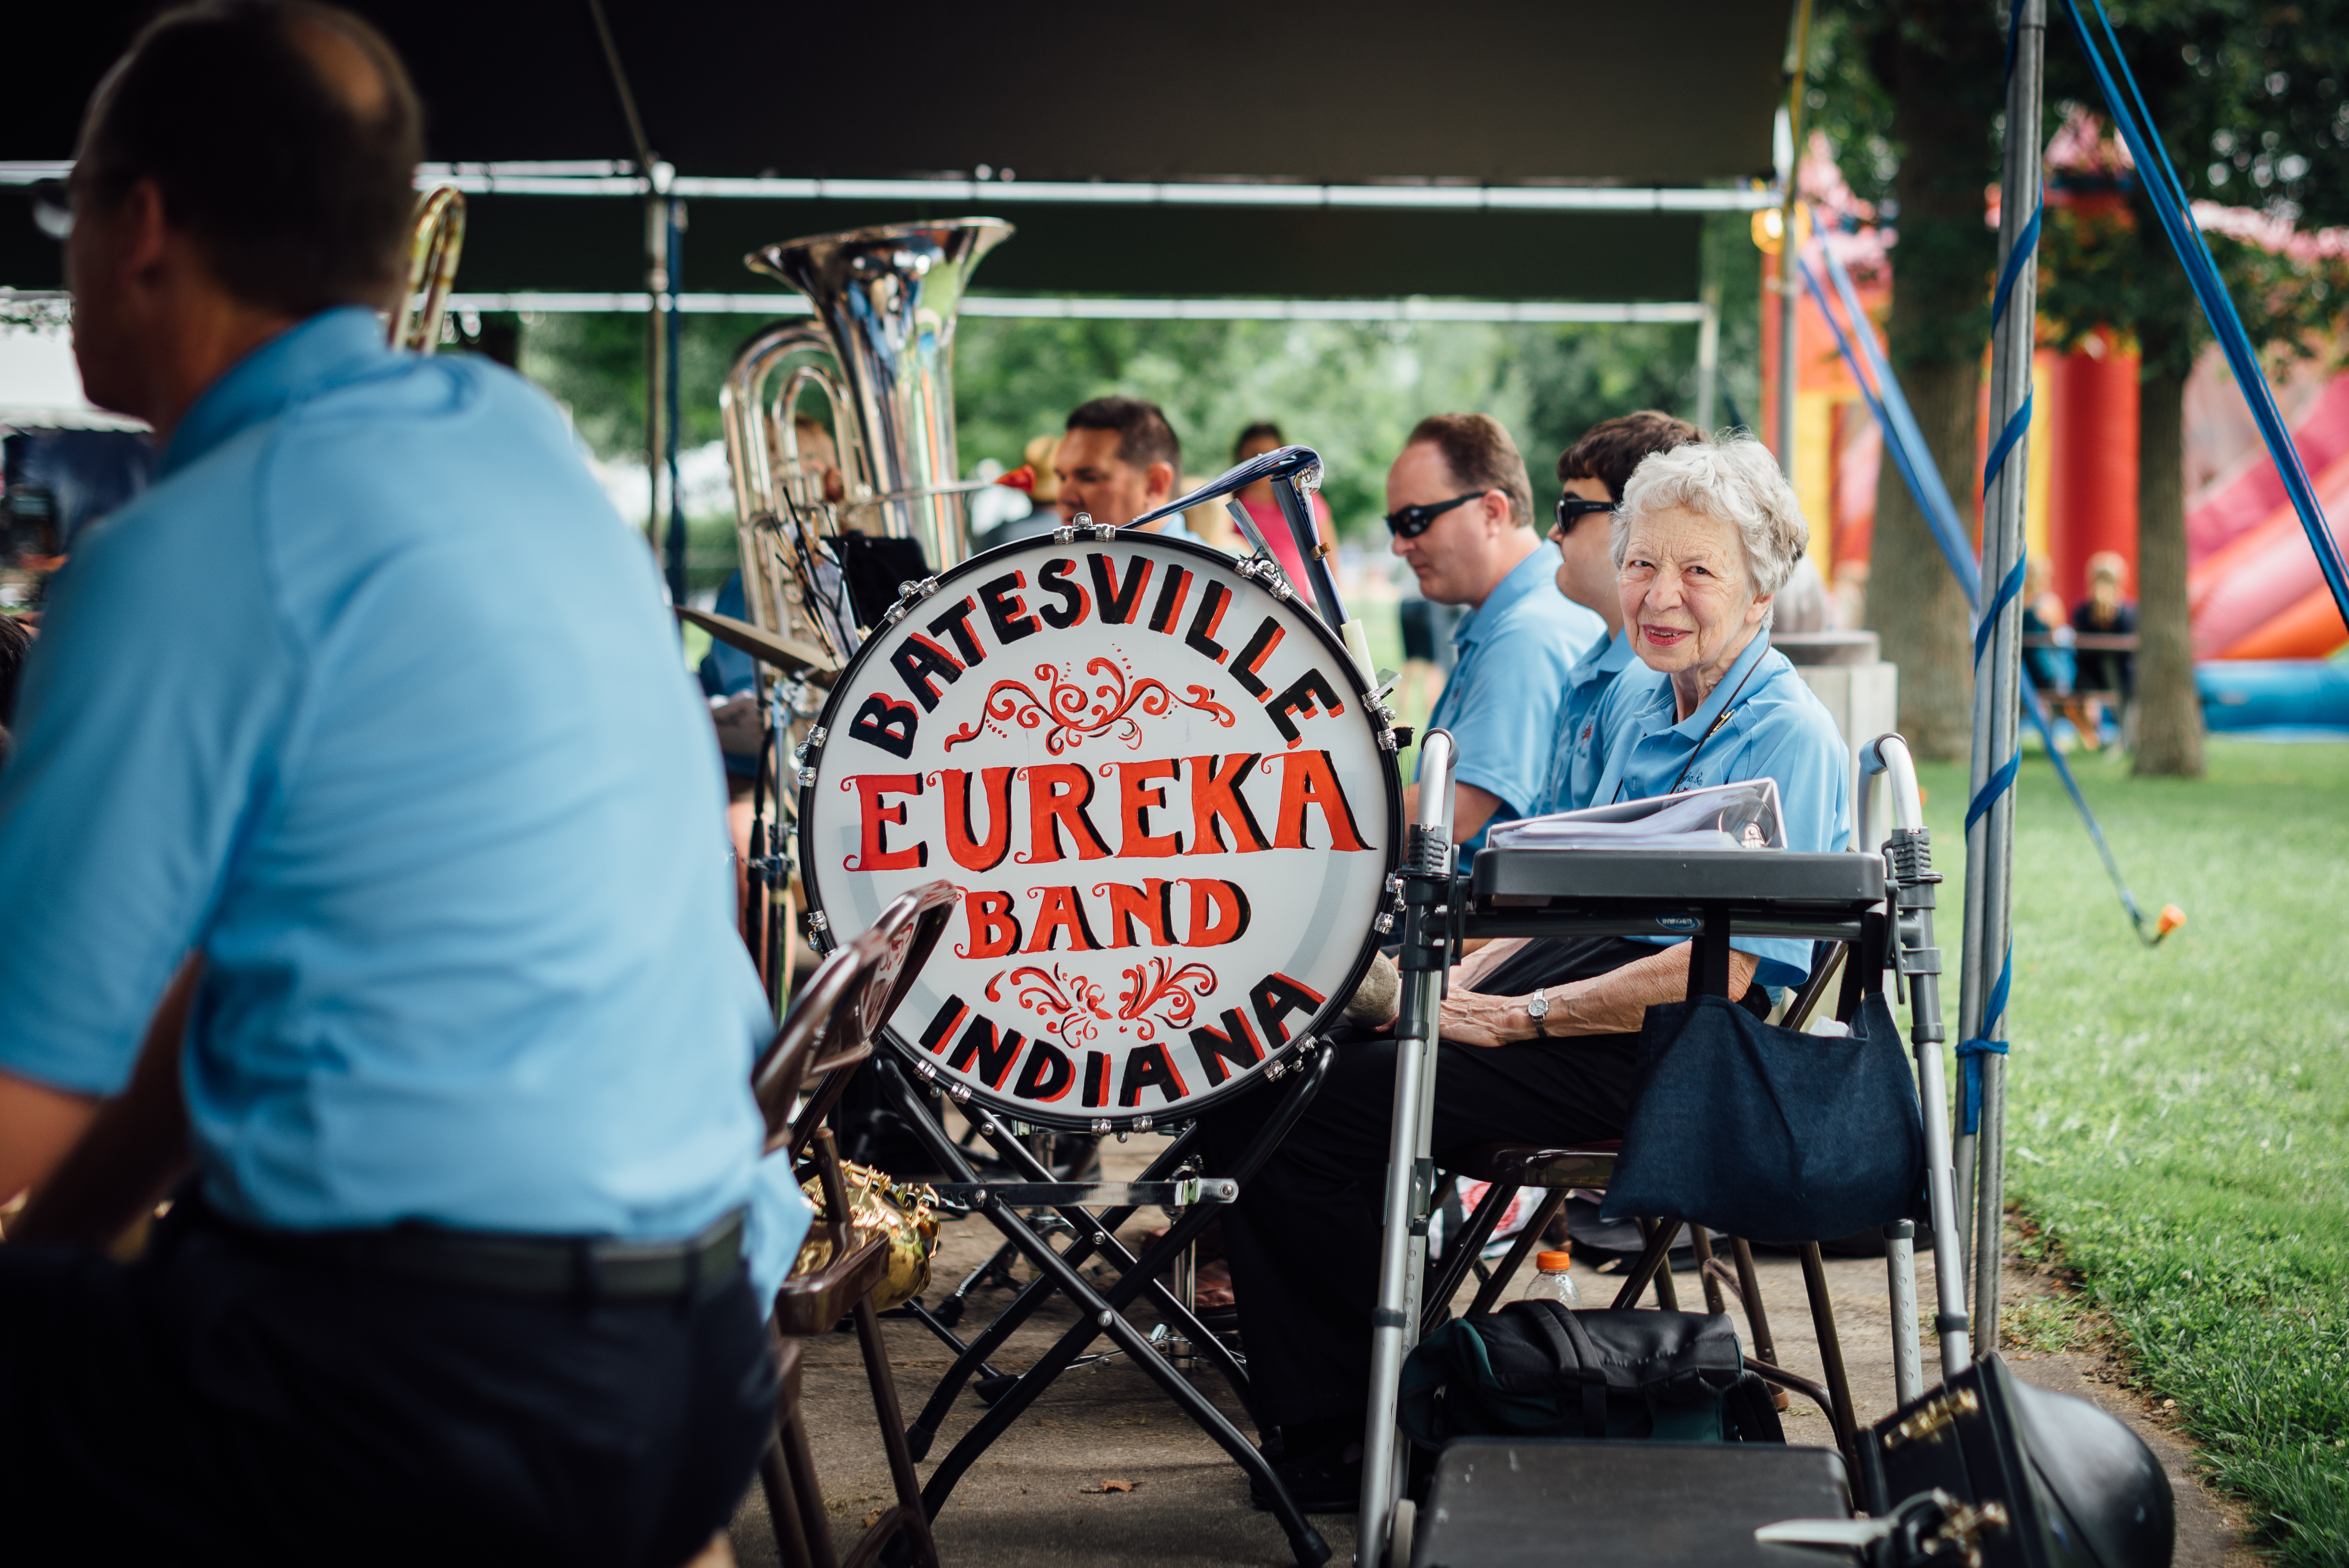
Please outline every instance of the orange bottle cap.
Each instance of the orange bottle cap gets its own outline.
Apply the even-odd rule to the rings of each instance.
[[[1539,1270],[1552,1272],[1565,1272],[1570,1265],[1570,1252],[1566,1250],[1542,1251],[1537,1254],[1537,1265]]]

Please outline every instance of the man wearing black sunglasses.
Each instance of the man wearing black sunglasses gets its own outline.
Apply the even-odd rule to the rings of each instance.
[[[1393,552],[1411,566],[1427,600],[1469,607],[1454,633],[1458,662],[1427,723],[1450,731],[1460,748],[1454,831],[1463,844],[1478,845],[1489,822],[1523,815],[1536,805],[1547,780],[1558,702],[1570,667],[1607,637],[1599,616],[1552,591],[1561,556],[1532,530],[1531,490],[1524,461],[1505,428],[1486,414],[1431,415],[1416,427],[1388,475],[1387,498]],[[1416,786],[1407,795],[1415,811]]]
[[[1574,666],[1559,705],[1547,779],[1533,814],[1586,807],[1606,761],[1604,743],[1594,724],[1599,704],[1616,677],[1636,662],[1623,626],[1611,543],[1616,505],[1635,469],[1649,456],[1707,438],[1697,428],[1658,410],[1643,410],[1594,426],[1558,459],[1557,473],[1563,490],[1548,536],[1562,556],[1555,580],[1559,593],[1599,614],[1605,623],[1609,639]]]

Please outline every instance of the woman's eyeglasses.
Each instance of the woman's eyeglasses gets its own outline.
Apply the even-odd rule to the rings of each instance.
[[[1424,532],[1436,518],[1450,511],[1478,499],[1486,492],[1479,491],[1462,495],[1443,502],[1407,506],[1385,516],[1383,521],[1395,537],[1406,539],[1414,538]]]
[[[1562,497],[1557,507],[1557,521],[1553,533],[1561,538],[1570,533],[1583,516],[1599,513],[1612,513],[1617,511],[1617,504],[1570,497]]]

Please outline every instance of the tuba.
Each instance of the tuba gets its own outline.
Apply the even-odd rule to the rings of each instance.
[[[976,264],[1013,229],[997,219],[970,218],[863,229],[769,245],[745,258],[747,266],[792,284],[814,305],[815,323],[783,322],[764,328],[738,353],[720,392],[721,417],[736,502],[738,536],[750,619],[763,630],[824,648],[844,666],[857,640],[834,541],[849,533],[915,542],[933,573],[957,564],[969,552],[967,493],[983,486],[959,479],[950,372],[956,314]],[[801,454],[796,422],[802,397],[819,393],[831,409],[843,493],[828,500],[820,472]]]
[[[785,321],[764,327],[737,354],[720,390],[720,414],[736,505],[738,542],[749,618],[761,630],[828,653],[831,671],[765,668],[766,757],[754,799],[750,870],[767,889],[762,913],[754,902],[750,936],[780,1011],[792,982],[796,798],[785,757],[823,706],[825,685],[848,665],[860,637],[845,588],[843,540],[854,535],[917,542],[930,573],[958,564],[969,552],[967,492],[984,487],[959,480],[950,373],[956,313],[975,265],[1013,229],[996,219],[974,218],[864,229],[770,245],[746,258],[746,265],[788,281],[812,302],[816,322]],[[814,392],[829,405],[840,464],[841,495],[828,497],[823,473],[801,450],[796,421],[802,396]]]

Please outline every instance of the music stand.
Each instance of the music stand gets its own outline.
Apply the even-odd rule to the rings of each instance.
[[[1397,1060],[1390,1170],[1411,1174],[1388,1185],[1379,1297],[1373,1315],[1372,1362],[1356,1563],[1377,1568],[1407,1555],[1412,1520],[1402,1490],[1403,1455],[1396,1414],[1402,1361],[1418,1336],[1433,1190],[1432,1119],[1440,1004],[1449,963],[1464,937],[1674,934],[1693,936],[1688,995],[1728,995],[1730,937],[1739,932],[1849,942],[1856,951],[1883,951],[1911,989],[1911,1038],[1923,1123],[1940,1309],[1936,1321],[1945,1378],[1971,1364],[1962,1264],[1955,1219],[1938,979],[1941,961],[1932,935],[1933,882],[1913,765],[1899,736],[1888,734],[1861,749],[1865,770],[1890,773],[1896,825],[1881,855],[1845,853],[1485,851],[1471,879],[1455,874],[1450,832],[1455,745],[1446,731],[1433,730],[1422,740],[1421,793],[1403,866],[1402,1012],[1396,1024]],[[1906,1246],[1890,1248],[1889,1288],[1895,1346],[1914,1346],[1917,1328],[1912,1259]],[[1656,1230],[1617,1305],[1629,1305],[1663,1263],[1679,1222],[1669,1216]],[[1912,1357],[1896,1367],[1904,1383],[1915,1376]],[[1856,960],[1845,983],[1861,982]]]

